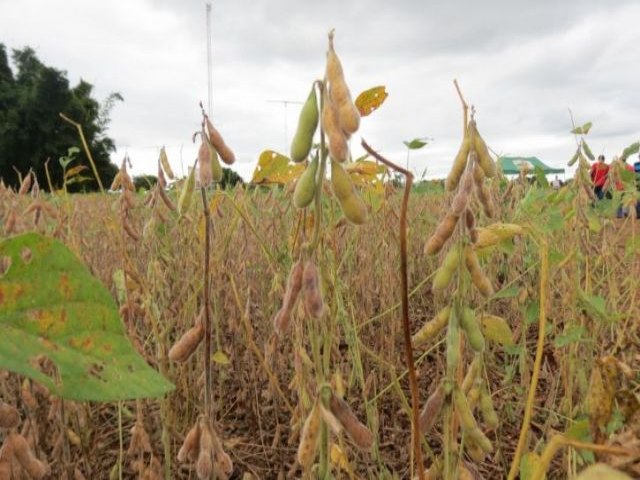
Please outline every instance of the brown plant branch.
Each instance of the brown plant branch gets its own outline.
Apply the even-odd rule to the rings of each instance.
[[[425,480],[424,473],[420,440],[421,435],[418,426],[419,411],[417,378],[414,364],[409,321],[408,300],[407,246],[406,234],[407,230],[407,210],[409,197],[413,181],[412,173],[388,160],[376,152],[362,139],[361,144],[364,149],[377,160],[394,170],[401,173],[405,176],[405,184],[400,219],[400,254],[402,317],[406,360],[409,372],[409,380],[412,404],[412,432],[411,436],[419,480]]]

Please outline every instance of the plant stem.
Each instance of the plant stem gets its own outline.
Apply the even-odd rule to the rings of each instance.
[[[324,129],[320,121],[320,165],[318,169],[316,180],[314,219],[314,228],[313,239],[308,251],[310,253],[316,249],[320,239],[320,234],[322,211],[322,192],[325,175],[327,155],[326,154]],[[316,81],[315,84],[320,91],[320,112],[322,112],[325,100],[326,84],[326,80],[322,81]]]
[[[211,326],[210,309],[209,286],[209,268],[210,246],[210,235],[211,223],[210,214],[205,187],[201,186],[201,193],[203,204],[203,213],[205,221],[205,237],[204,268],[203,272],[204,278],[204,290],[203,295],[204,307],[205,335],[204,369],[205,373],[205,391],[204,408],[206,417],[213,418],[213,409],[211,396],[212,392],[211,373]]]
[[[104,193],[104,188],[99,175],[94,161],[85,138],[82,127],[80,123],[74,121],[62,113],[59,113],[59,115],[63,120],[77,128],[86,155],[87,155],[95,177],[101,192]]]
[[[538,337],[536,352],[531,380],[520,433],[517,446],[508,476],[508,480],[514,480],[519,468],[520,462],[524,449],[526,439],[530,423],[538,380],[541,367],[543,350],[545,337],[546,317],[546,310],[548,283],[549,266],[548,255],[548,246],[545,240],[541,239],[539,246],[541,263],[540,278]]]
[[[409,197],[413,181],[413,175],[409,171],[398,166],[383,157],[376,152],[362,139],[361,143],[364,149],[377,160],[405,176],[405,184],[400,217],[400,257],[402,308],[402,315],[405,351],[408,370],[412,404],[412,443],[417,471],[419,480],[425,480],[420,442],[420,433],[418,428],[419,412],[417,379],[414,364],[409,321],[408,300],[407,246],[406,234],[407,230],[407,210]]]

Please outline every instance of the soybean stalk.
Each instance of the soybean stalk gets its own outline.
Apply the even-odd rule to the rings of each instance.
[[[203,204],[203,213],[205,221],[205,240],[204,263],[204,290],[203,294],[205,331],[204,345],[205,349],[204,355],[205,391],[204,407],[205,413],[209,418],[213,418],[212,411],[211,388],[212,390],[211,379],[211,323],[209,306],[210,302],[209,295],[209,269],[210,247],[210,237],[211,221],[210,214],[205,187],[201,185],[201,193]]]
[[[540,303],[538,329],[538,338],[533,370],[521,428],[517,446],[508,476],[508,480],[514,480],[518,470],[530,424],[537,385],[541,367],[543,350],[545,337],[546,313],[549,268],[548,247],[545,239],[541,239],[539,244],[541,264],[539,301]]]
[[[59,115],[63,120],[77,128],[85,153],[88,158],[90,163],[101,193],[104,193],[104,188],[89,148],[84,135],[82,127],[80,123],[74,121],[62,113],[59,113]]]
[[[405,176],[405,184],[400,217],[400,259],[401,281],[402,316],[406,360],[409,372],[409,380],[412,404],[412,422],[411,437],[415,461],[419,480],[425,480],[420,442],[420,433],[418,428],[419,412],[417,380],[413,358],[413,350],[411,342],[411,335],[409,322],[408,299],[407,249],[406,233],[407,229],[407,209],[409,197],[413,181],[413,174],[407,170],[400,167],[386,159],[376,152],[362,139],[361,144],[364,149],[377,160]]]

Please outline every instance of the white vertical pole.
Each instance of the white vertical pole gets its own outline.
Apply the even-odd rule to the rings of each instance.
[[[206,24],[207,46],[207,76],[208,98],[208,115],[212,117],[212,97],[213,93],[212,62],[212,44],[211,21],[211,1],[208,1],[206,5]]]

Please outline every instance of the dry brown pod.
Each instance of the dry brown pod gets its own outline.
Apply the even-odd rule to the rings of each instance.
[[[201,322],[197,320],[195,325],[185,332],[182,336],[172,347],[169,352],[169,356],[170,360],[178,362],[184,362],[192,355],[204,337],[204,326]]]
[[[131,429],[131,438],[129,448],[127,454],[131,456],[136,454],[142,452],[148,453],[152,451],[149,437],[141,421],[137,421]]]
[[[200,448],[200,431],[199,422],[196,422],[194,426],[188,432],[178,453],[177,458],[180,463],[184,463],[188,460],[193,462],[196,461]]]
[[[490,280],[483,271],[481,267],[477,256],[474,249],[467,245],[464,250],[465,265],[470,274],[473,283],[483,296],[488,297],[494,294],[494,290]]]
[[[302,279],[302,283],[304,298],[304,304],[307,314],[315,318],[320,318],[324,311],[324,304],[320,287],[320,279],[318,271],[313,261],[309,260],[305,263]]]
[[[208,480],[213,472],[213,466],[214,444],[212,433],[207,420],[202,416],[199,421],[200,436],[199,447],[200,447],[196,464],[196,472],[200,480]]]
[[[140,235],[131,224],[127,218],[125,218],[122,223],[123,225],[124,230],[130,238],[134,240],[135,241],[139,241],[141,237],[140,236]]]
[[[446,242],[451,236],[457,224],[459,217],[450,212],[445,217],[438,225],[433,235],[430,237],[425,246],[425,254],[430,255],[437,254],[442,248]]]
[[[155,188],[157,188],[158,194],[165,205],[168,209],[175,212],[177,211],[177,207],[175,205],[168,196],[165,190],[159,185]]]
[[[215,128],[207,116],[205,116],[205,120],[207,132],[211,143],[219,155],[223,162],[229,165],[233,164],[235,161],[235,156],[232,150],[227,146],[218,130]]]
[[[204,138],[205,133],[202,131],[202,140],[198,152],[198,180],[201,186],[206,186],[210,185],[213,179],[212,168],[212,157],[210,148]]]
[[[292,267],[289,273],[283,304],[291,308],[294,306],[300,292],[302,285],[304,266],[302,259],[299,259]]]
[[[327,136],[329,147],[329,152],[332,159],[341,163],[346,161],[348,157],[348,146],[347,139],[339,124],[338,113],[337,107],[332,100],[331,95],[327,92],[324,97],[324,101],[321,114],[321,121],[322,127]]]
[[[4,402],[0,401],[0,428],[10,429],[15,428],[18,426],[20,419],[19,413],[16,408]]]
[[[321,428],[322,418],[320,409],[318,404],[316,403],[312,409],[304,423],[300,437],[300,442],[298,447],[297,456],[298,463],[306,470],[312,465],[316,455]]]
[[[358,110],[352,100],[350,92],[345,80],[342,66],[339,58],[335,51],[333,41],[333,30],[329,34],[329,48],[327,54],[326,74],[329,84],[332,98],[337,108],[338,118],[338,122],[346,137],[348,137],[358,130],[360,121],[360,115]]]
[[[329,405],[330,410],[342,425],[349,436],[358,447],[365,450],[370,449],[373,443],[373,435],[369,428],[360,421],[347,403],[332,392],[331,395]]]
[[[26,176],[22,179],[18,193],[18,195],[24,195],[28,193],[31,187],[32,183],[32,172],[30,169]]]
[[[451,204],[451,212],[457,216],[461,216],[464,212],[467,206],[470,194],[472,194],[474,182],[472,173],[467,169],[463,175],[460,186]]]
[[[12,433],[10,436],[14,454],[21,466],[32,478],[38,480],[43,478],[50,472],[47,464],[36,458],[31,449],[26,439],[21,434]]]
[[[419,415],[419,428],[421,433],[425,435],[433,428],[444,403],[445,395],[443,382],[440,382],[434,391],[429,397]]]

